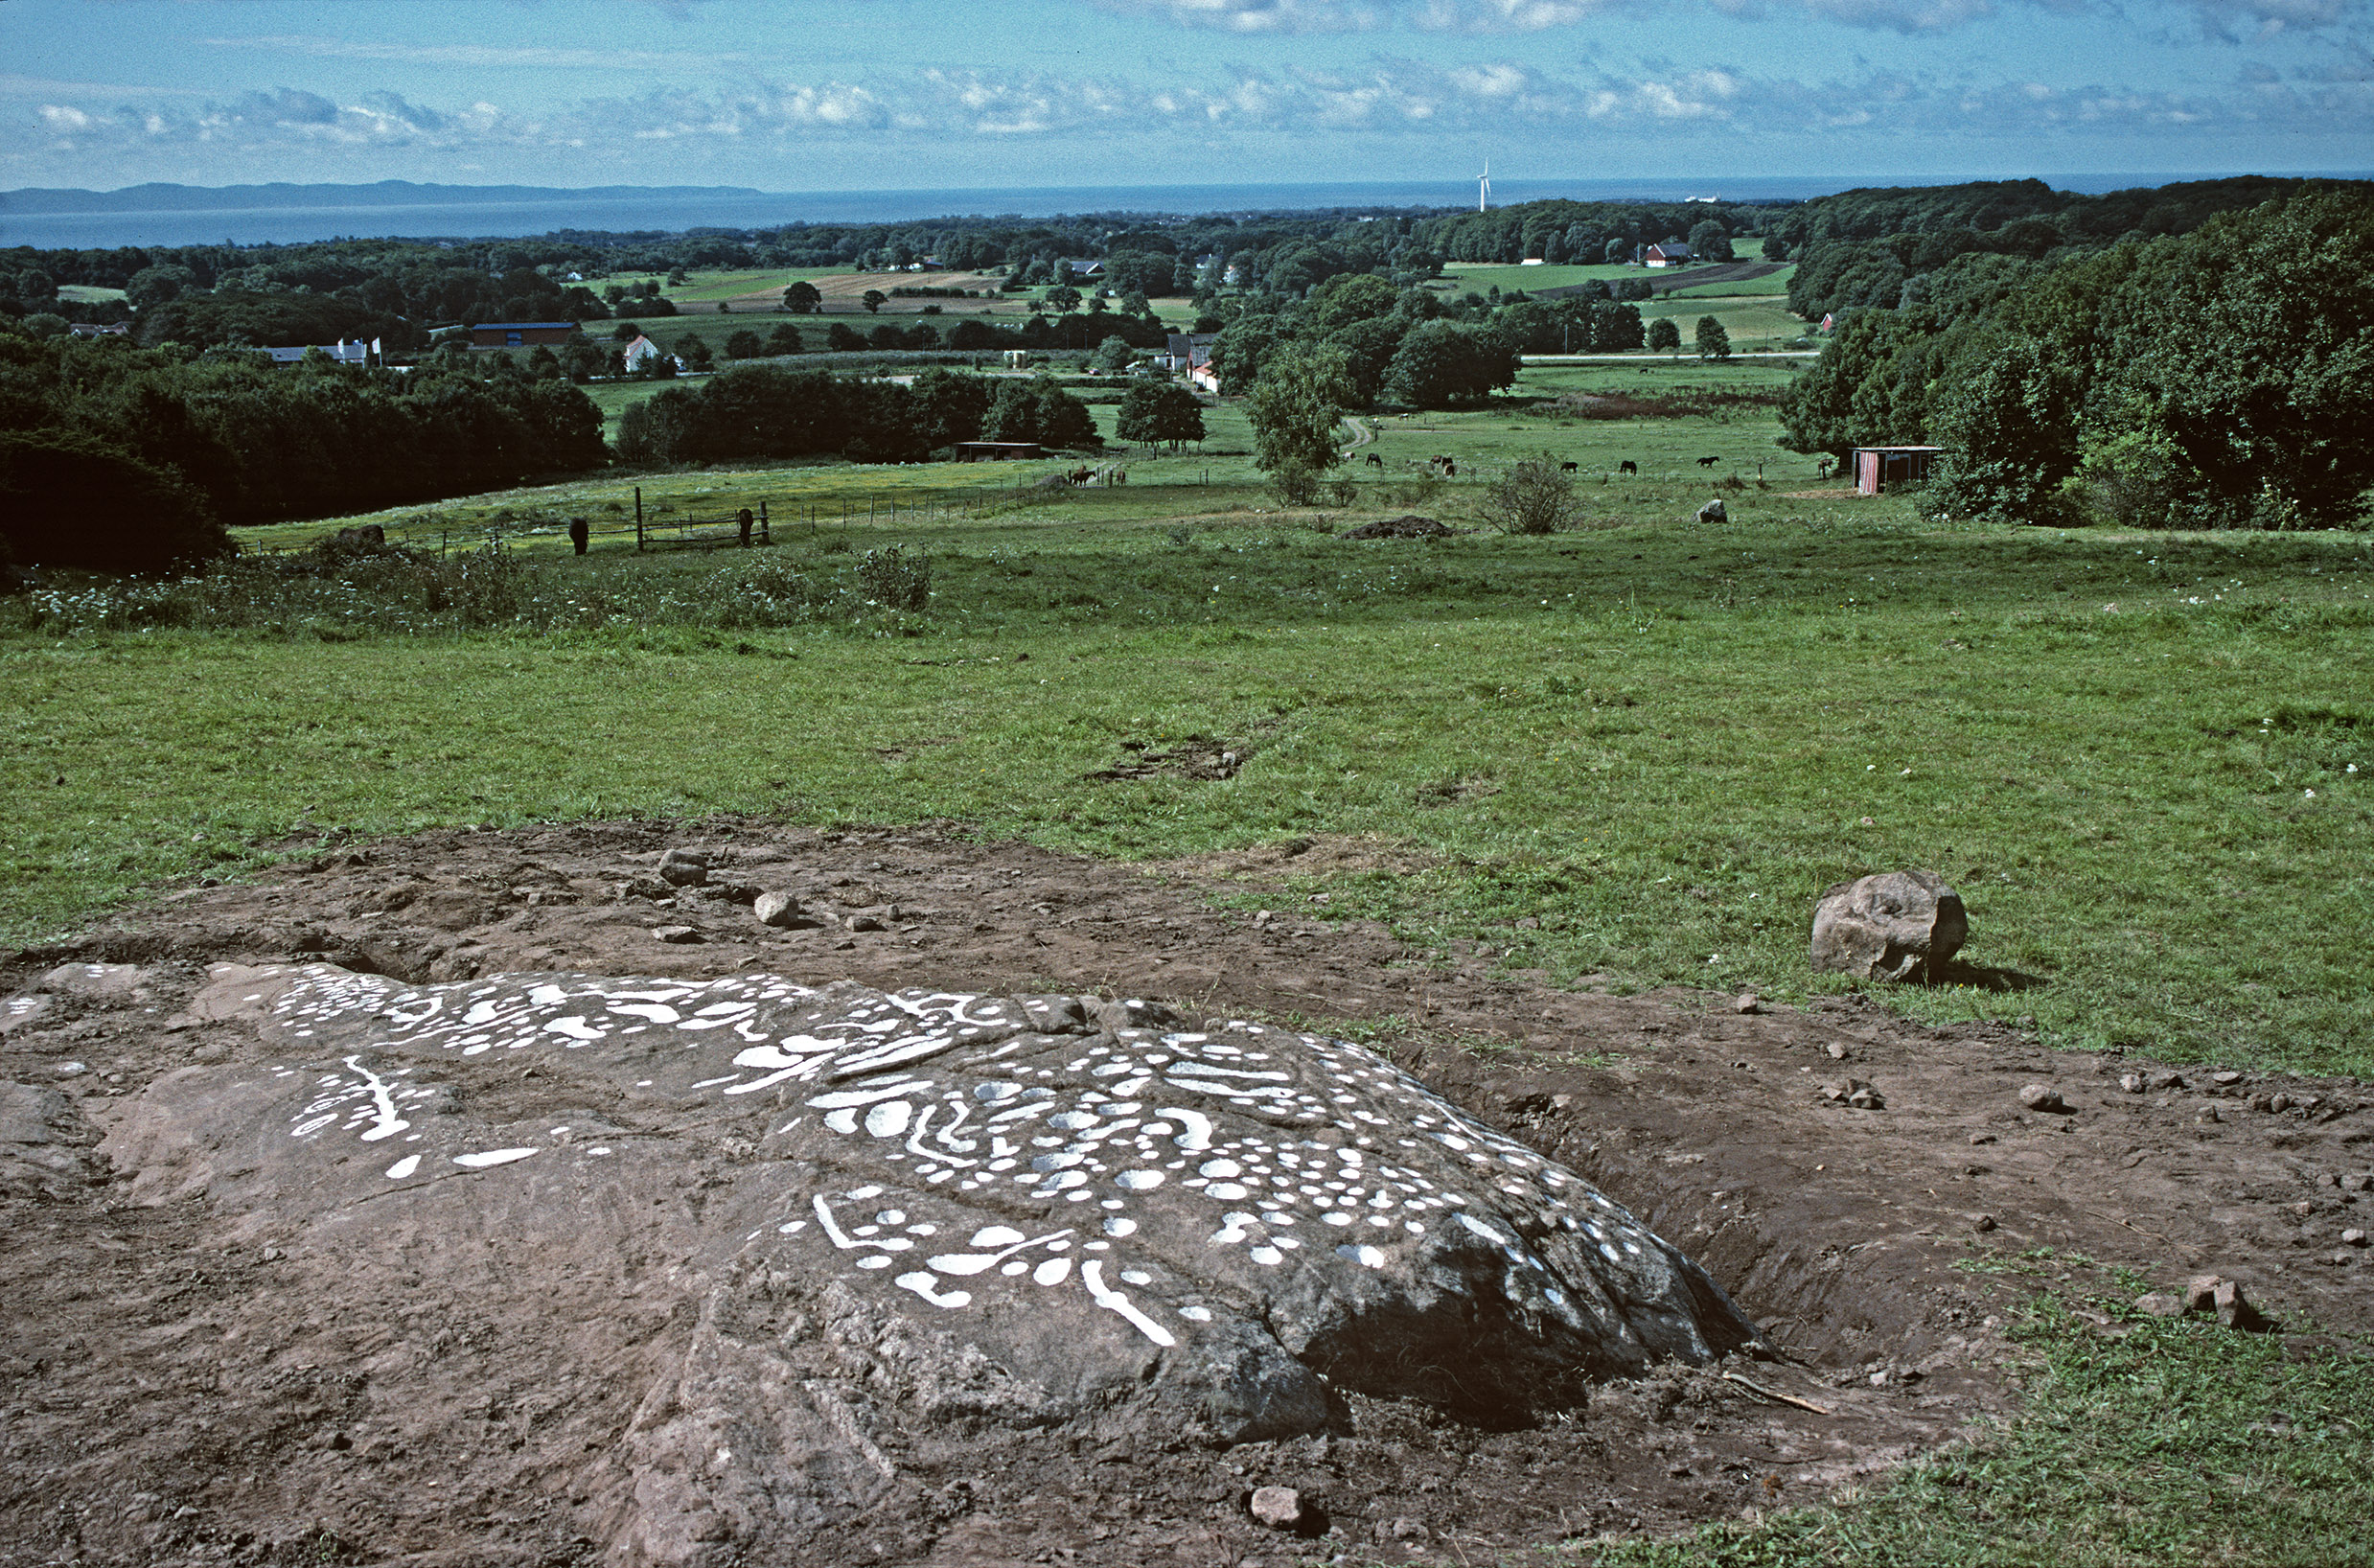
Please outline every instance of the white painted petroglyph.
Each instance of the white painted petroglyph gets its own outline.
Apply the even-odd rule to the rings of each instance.
[[[311,966],[272,1003],[275,1019],[300,1041],[334,1024],[342,1043],[363,1047],[315,1073],[289,1121],[298,1140],[351,1134],[371,1144],[415,1125],[415,1105],[473,1058],[524,1050],[621,1053],[635,1088],[664,1101],[729,1105],[755,1094],[799,1109],[767,1137],[789,1135],[813,1112],[844,1154],[842,1170],[795,1185],[755,1245],[818,1249],[850,1270],[878,1275],[939,1311],[1021,1309],[1036,1291],[1079,1289],[1157,1348],[1215,1320],[1202,1288],[1139,1252],[1152,1242],[1232,1250],[1255,1270],[1389,1270],[1446,1246],[1491,1249],[1505,1262],[1511,1298],[1585,1327],[1579,1294],[1523,1237],[1557,1234],[1619,1265],[1654,1239],[1607,1199],[1358,1047],[1244,1023],[1169,1033],[1144,1028],[1043,1035],[1018,1002],[932,991],[825,993],[773,977],[739,975],[703,981],[607,980],[574,975],[424,987]],[[540,1152],[521,1144],[449,1156],[456,1167],[492,1171]],[[992,1201],[1011,1214],[1039,1211],[1046,1224],[982,1225],[979,1204]],[[406,1181],[423,1165],[415,1153],[385,1168],[386,1179]],[[1463,1166],[1472,1179],[1464,1191],[1431,1179]],[[943,1233],[965,1243],[923,1256]]]

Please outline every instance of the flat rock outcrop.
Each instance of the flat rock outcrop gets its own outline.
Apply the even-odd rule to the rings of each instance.
[[[864,1512],[917,1446],[986,1429],[1065,1431],[1096,1441],[1231,1442],[1330,1429],[1346,1391],[1417,1397],[1493,1419],[1576,1402],[1589,1379],[1718,1357],[1755,1332],[1704,1271],[1576,1175],[1482,1124],[1360,1047],[1248,1023],[1187,1024],[1141,1003],[805,986],[762,973],[687,980],[521,974],[432,986],[308,965],[219,971],[192,1012],[255,1027],[271,1060],[181,1068],[110,1108],[106,1151],[143,1203],[201,1199],[237,1233],[332,1276],[401,1294],[426,1283],[547,1305],[562,1339],[586,1302],[667,1285],[695,1322],[680,1360],[577,1372],[644,1379],[626,1442],[571,1485],[603,1502],[620,1560],[700,1561]]]

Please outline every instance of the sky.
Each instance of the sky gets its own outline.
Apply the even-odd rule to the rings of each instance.
[[[1559,179],[1750,176],[1989,177],[2363,170],[2374,163],[2374,0],[0,0],[0,187],[406,180],[466,184],[749,186],[772,192],[1437,179]]]

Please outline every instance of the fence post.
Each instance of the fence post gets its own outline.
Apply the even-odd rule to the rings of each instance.
[[[763,498],[759,509],[760,538],[762,543],[771,543],[767,502]]]
[[[645,546],[645,535],[642,498],[640,487],[636,486],[634,493],[634,496],[635,522],[638,553],[642,552]]]

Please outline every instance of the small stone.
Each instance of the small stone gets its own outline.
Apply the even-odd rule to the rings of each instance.
[[[1424,1540],[1429,1538],[1431,1533],[1425,1525],[1411,1517],[1403,1516],[1392,1520],[1387,1533],[1393,1540]]]
[[[1760,998],[1754,993],[1747,993],[1740,996],[1733,1003],[1733,1012],[1741,1015],[1755,1015],[1763,1011],[1763,1006]]]
[[[2369,1234],[2366,1230],[2360,1228],[2351,1228],[2343,1231],[2340,1235],[2341,1242],[2346,1246],[2363,1248],[2369,1245]]]
[[[652,935],[660,942],[672,944],[690,944],[700,942],[700,934],[694,927],[683,925],[664,925],[652,929]]]
[[[1696,515],[1696,520],[1702,523],[1722,523],[1727,521],[1727,511],[1724,503],[1719,497],[1711,500],[1701,507]]]
[[[2288,1095],[2277,1093],[2267,1096],[2268,1103],[2266,1109],[2272,1114],[2283,1114],[2292,1108],[2293,1102]]]
[[[761,925],[777,928],[788,927],[800,917],[801,908],[795,896],[788,892],[770,892],[760,893],[752,904],[753,914]]]
[[[2258,1095],[2249,1099],[2249,1107],[2253,1112],[2268,1113],[2274,1109],[2273,1096],[2269,1095]]]
[[[2181,1075],[2172,1071],[2163,1070],[2148,1074],[2147,1088],[2155,1092],[2183,1089],[2187,1087]]]
[[[1849,1060],[1852,1054],[1849,1049],[1841,1043],[1832,1042],[1825,1047],[1825,1052],[1832,1060],[1842,1061]]]
[[[281,1248],[274,1246],[265,1246],[261,1253],[261,1259],[265,1262],[271,1262],[280,1260],[286,1256]]]
[[[670,849],[663,854],[657,867],[658,875],[662,881],[677,887],[698,886],[706,883],[709,875],[709,859],[704,853],[682,849]]]
[[[2139,1095],[2147,1091],[2147,1081],[2143,1075],[2132,1072],[2121,1075],[2118,1081],[2120,1089],[2127,1094]]]
[[[2223,1280],[2217,1286],[2212,1296],[2213,1304],[2220,1322],[2227,1327],[2246,1330],[2264,1326],[2266,1319],[2247,1299],[2240,1283],[2232,1280]]]
[[[2230,1087],[2242,1081],[2245,1075],[2238,1071],[2226,1070],[2211,1073],[2211,1081],[2220,1088]]]
[[[2313,1202],[2302,1200],[2293,1203],[2291,1207],[2292,1211],[2294,1214],[2304,1218],[2313,1214],[2315,1210]]]
[[[2374,1188],[2374,1175],[2363,1173],[2344,1174],[2340,1179],[2339,1185],[2343,1190],[2353,1192],[2365,1192]]]
[[[2214,1105],[2202,1105],[2196,1114],[2196,1122],[2205,1124],[2214,1124],[2222,1122],[2224,1118]]]
[[[334,1430],[326,1434],[323,1440],[323,1447],[334,1451],[348,1451],[354,1446],[350,1437],[340,1431]]]
[[[880,918],[868,913],[858,913],[847,916],[845,922],[846,928],[853,932],[880,932],[886,929],[885,924]]]
[[[1883,1096],[1869,1084],[1858,1083],[1847,1097],[1846,1102],[1850,1107],[1867,1110],[1884,1110],[1885,1102]]]
[[[2182,1301],[2174,1294],[2156,1292],[2144,1295],[2138,1298],[2135,1304],[2138,1309],[2147,1315],[2159,1318],[2171,1318],[2180,1316],[2185,1309]]]
[[[1971,1134],[1968,1137],[1968,1143],[1971,1146],[1981,1146],[1994,1143],[1998,1141],[1994,1134],[1980,1132]]]
[[[1248,1509],[1255,1520],[1272,1530],[1292,1531],[1302,1524],[1303,1516],[1303,1505],[1299,1493],[1293,1488],[1273,1486],[1256,1488],[1252,1495]]]
[[[2018,1092],[2019,1102],[2027,1109],[2044,1113],[2063,1113],[2071,1109],[2058,1091],[2040,1083],[2030,1083]]]
[[[1992,1214],[1981,1213],[1972,1222],[1972,1230],[1982,1234],[1994,1231],[1997,1226],[1997,1222]]]
[[[2190,1312],[2208,1310],[2213,1304],[2215,1291],[2224,1281],[2215,1274],[2192,1277],[2185,1284],[2183,1296],[2183,1311]]]

